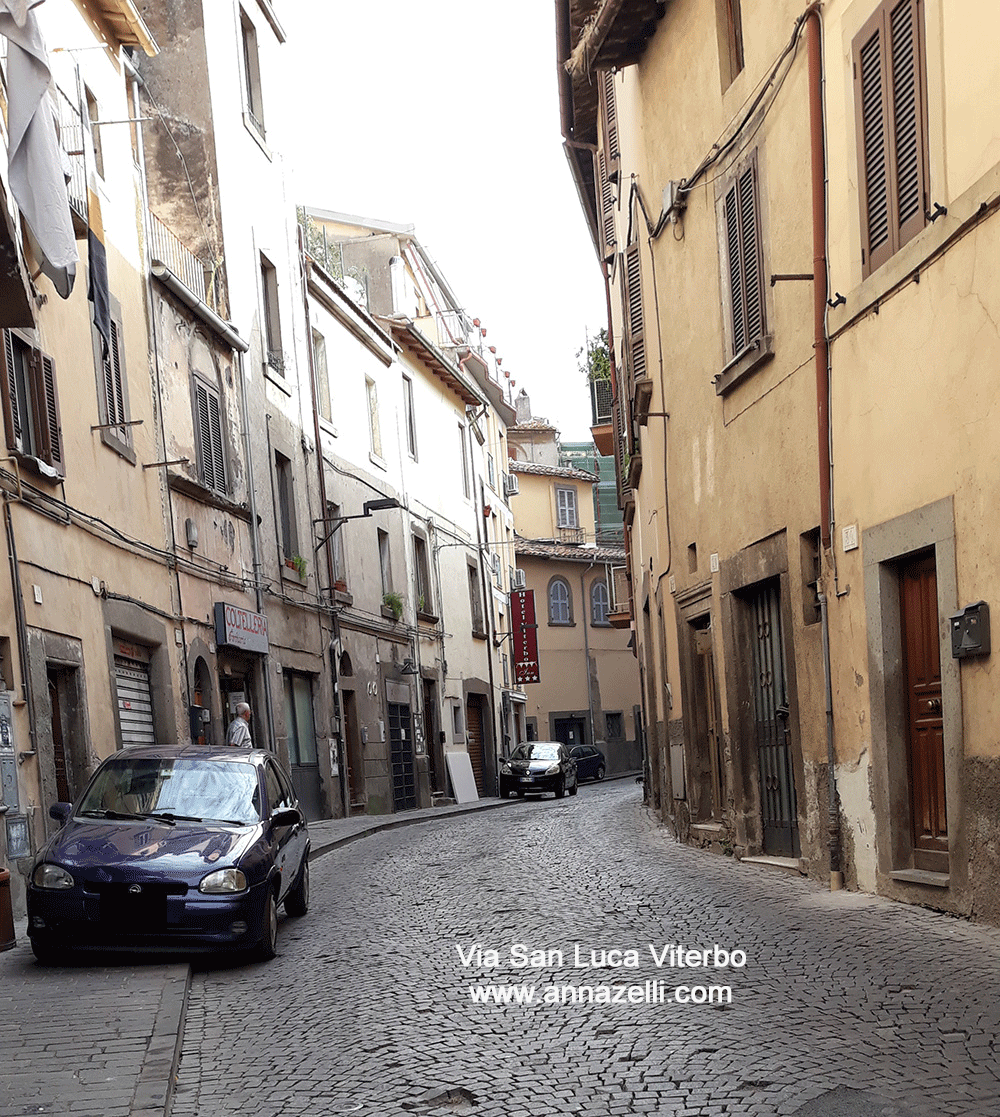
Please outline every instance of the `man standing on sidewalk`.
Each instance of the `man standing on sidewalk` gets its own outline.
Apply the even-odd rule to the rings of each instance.
[[[235,715],[228,729],[226,743],[230,746],[252,748],[253,746],[249,725],[251,714],[249,705],[243,701],[236,705]]]

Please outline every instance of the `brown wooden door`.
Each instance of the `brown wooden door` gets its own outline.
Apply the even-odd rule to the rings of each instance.
[[[907,718],[907,737],[914,851],[914,867],[937,871],[947,871],[948,841],[944,760],[940,644],[935,561],[932,553],[904,564],[900,571],[901,597],[901,619]]]
[[[724,792],[724,770],[721,749],[721,735],[718,728],[716,684],[711,628],[695,630],[695,645],[696,663],[695,695],[699,716],[699,725],[704,735],[701,745],[708,758],[711,781],[713,817],[720,820],[723,816]]]
[[[341,694],[343,715],[343,731],[346,744],[346,755],[349,803],[350,813],[364,813],[365,803],[364,755],[358,725],[355,692],[351,690],[343,690]]]
[[[466,715],[468,750],[478,793],[481,797],[485,794],[484,773],[482,702],[480,696],[469,696],[467,704],[467,715]]]

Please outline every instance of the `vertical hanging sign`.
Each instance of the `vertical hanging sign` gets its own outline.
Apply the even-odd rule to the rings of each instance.
[[[511,616],[515,680],[517,685],[540,682],[537,637],[537,628],[533,590],[522,589],[511,592]]]

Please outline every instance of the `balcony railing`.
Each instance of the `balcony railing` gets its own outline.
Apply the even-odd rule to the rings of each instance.
[[[218,308],[212,268],[194,254],[156,215],[150,213],[150,256],[166,265],[195,295],[214,309]]]
[[[79,105],[74,103],[64,91],[56,88],[54,99],[60,141],[68,160],[70,175],[67,187],[71,209],[85,229],[88,221],[88,208],[83,119]]]

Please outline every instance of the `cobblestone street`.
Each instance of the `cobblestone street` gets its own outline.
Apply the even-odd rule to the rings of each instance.
[[[312,910],[303,920],[281,922],[278,957],[272,964],[197,971],[192,982],[174,1117],[358,1114],[362,1117],[417,1115],[668,1114],[674,1117],[801,1114],[805,1117],[995,1117],[999,1110],[1000,932],[930,912],[857,894],[831,894],[812,882],[679,846],[649,820],[634,782],[582,787],[576,798],[515,803],[501,810],[377,834],[314,861]],[[505,1005],[472,1003],[469,986],[484,984],[548,985],[728,985],[731,1004],[623,1003]],[[746,951],[743,968],[679,969],[655,965],[648,944]],[[589,961],[590,950],[638,951],[638,966],[612,969],[574,967],[574,943]],[[512,944],[562,953],[538,967],[510,965]],[[487,955],[469,957],[472,945],[499,952],[499,966]]]

